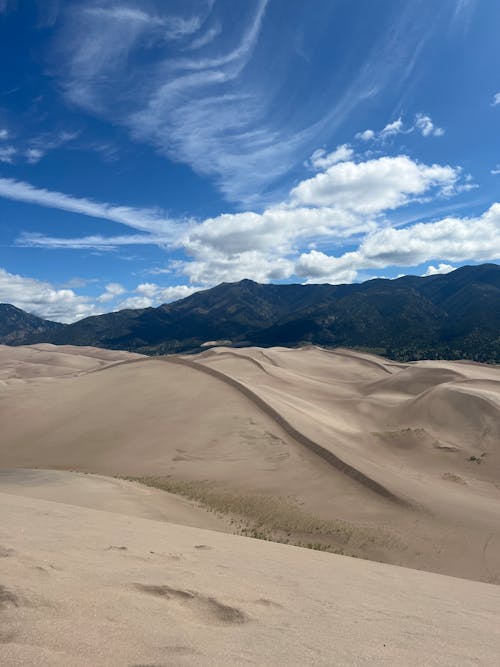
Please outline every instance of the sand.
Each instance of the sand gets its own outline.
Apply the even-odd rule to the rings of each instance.
[[[403,364],[348,350],[215,348],[198,355],[158,358],[91,348],[39,346],[0,349],[0,665],[217,665],[262,664],[497,665],[500,646],[500,587],[500,531],[500,368],[465,362],[431,361]],[[241,537],[241,532],[274,541]]]
[[[31,665],[54,667],[92,666],[245,665],[413,665],[435,666],[497,665],[500,648],[500,587],[200,529],[8,494],[0,493],[0,663],[9,667]]]
[[[194,356],[154,358],[92,348],[39,346],[0,349],[0,420],[0,469],[37,468],[75,471],[136,478],[200,501],[216,512],[203,512],[197,526],[227,530],[329,549],[338,553],[492,583],[500,583],[500,368],[467,362],[431,361],[403,364],[348,350],[327,351],[314,347],[299,349],[215,348]],[[169,521],[176,521],[178,508],[169,513],[156,500],[134,514],[154,519],[152,504]],[[48,499],[72,502],[72,482],[64,495],[40,495]],[[187,515],[199,514],[200,508],[188,503]],[[141,502],[128,500],[127,511]],[[89,507],[107,508],[97,501]]]

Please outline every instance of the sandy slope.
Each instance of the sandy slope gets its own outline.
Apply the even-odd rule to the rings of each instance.
[[[35,467],[82,470],[107,475],[145,476],[192,482],[210,481],[220,493],[227,493],[240,514],[248,511],[248,497],[279,498],[303,517],[280,533],[273,521],[269,534],[328,545],[346,553],[500,584],[500,369],[466,362],[427,362],[400,364],[365,354],[341,350],[331,352],[312,347],[303,349],[211,349],[195,357],[147,358],[120,352],[41,345],[30,348],[0,348],[0,417],[1,421],[0,468]],[[317,529],[321,522],[340,522],[343,530]]]
[[[227,522],[182,497],[129,481],[102,476],[75,472],[52,470],[13,469],[0,471],[0,493],[10,494],[74,505],[94,509],[104,509],[108,512],[123,514],[129,516],[168,522],[226,532],[230,532]]]
[[[173,665],[413,665],[438,666],[497,665],[500,648],[500,587],[229,535],[25,497],[0,493],[0,663],[7,666],[36,665],[43,667]]]

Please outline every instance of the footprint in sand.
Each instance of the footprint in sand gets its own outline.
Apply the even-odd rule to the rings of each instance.
[[[6,547],[0,545],[0,558],[12,557],[16,553],[14,549]]]
[[[196,592],[185,590],[176,589],[166,585],[160,585],[135,583],[135,588],[144,593],[165,599],[174,603],[180,605],[190,611],[203,622],[208,624],[225,625],[237,625],[245,623],[249,620],[242,611],[235,607],[223,604],[213,597],[205,596]]]
[[[0,609],[5,609],[11,607],[20,607],[20,600],[18,596],[12,591],[3,585],[0,585]]]

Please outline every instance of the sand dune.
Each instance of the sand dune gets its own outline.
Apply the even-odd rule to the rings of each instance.
[[[143,478],[144,482],[183,494],[204,504],[233,521],[233,529],[391,563],[500,584],[500,369],[466,362],[424,362],[401,364],[350,350],[327,351],[313,347],[300,349],[214,348],[193,357],[148,358],[121,352],[40,345],[29,348],[0,348],[0,415],[1,419],[0,468],[52,468]],[[53,496],[53,500],[69,501],[69,497]]]
[[[106,511],[140,518],[163,521],[224,532],[231,532],[227,522],[186,499],[173,494],[121,479],[75,472],[52,470],[13,469],[0,471],[0,488],[2,493],[68,504],[93,509],[105,509]]]
[[[25,497],[0,493],[0,624],[0,663],[11,667],[37,664],[44,667],[199,665],[412,665],[440,666],[497,665],[500,646],[500,588],[490,585],[214,532]]]

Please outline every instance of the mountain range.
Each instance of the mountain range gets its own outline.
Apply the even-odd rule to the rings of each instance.
[[[129,309],[86,318],[71,324],[52,322],[25,312],[9,304],[0,304],[0,344],[23,345],[43,342],[92,346],[156,354],[198,351],[213,344],[275,346],[296,346],[310,343],[328,347],[350,347],[372,351],[399,360],[427,358],[466,358],[484,362],[500,363],[500,265],[485,264],[477,266],[464,266],[449,273],[423,277],[406,276],[395,279],[374,279],[358,284],[331,285],[261,284],[246,279],[236,283],[223,283],[213,288],[197,292],[187,298],[155,308]]]

